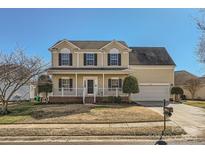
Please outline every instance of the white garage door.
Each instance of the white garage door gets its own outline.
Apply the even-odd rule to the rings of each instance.
[[[162,101],[164,99],[169,100],[170,94],[169,89],[170,89],[168,85],[143,85],[139,86],[139,88],[140,92],[137,94],[132,94],[132,100],[137,101],[135,100],[142,101]]]

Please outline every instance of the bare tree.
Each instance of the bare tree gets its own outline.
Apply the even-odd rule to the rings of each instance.
[[[201,84],[199,79],[189,79],[191,80],[187,80],[185,83],[184,88],[188,90],[191,94],[191,96],[192,100],[193,100],[198,89],[199,90],[201,88]]]
[[[201,34],[198,46],[197,55],[200,63],[201,62],[203,64],[205,64],[205,9],[200,9],[200,11],[202,15],[200,19],[196,19],[197,24],[197,28],[201,31]]]
[[[0,52],[0,102],[2,102],[2,109],[1,113],[3,114],[7,114],[8,112],[8,105],[9,101],[16,91],[17,91],[23,86],[28,83],[39,74],[44,70],[46,65],[44,65],[41,58],[37,57],[30,57],[26,56],[23,49],[15,49],[14,52],[10,53]]]

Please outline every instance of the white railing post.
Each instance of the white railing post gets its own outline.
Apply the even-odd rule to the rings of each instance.
[[[62,96],[64,96],[64,88],[63,87],[61,88]]]
[[[85,88],[83,88],[83,102],[85,105]]]
[[[77,72],[76,75],[76,79],[75,77],[76,83],[75,82],[76,86],[76,96],[78,96],[78,87],[77,83],[78,85],[77,78]]]
[[[96,103],[96,87],[94,87],[94,103]]]
[[[103,90],[103,97],[104,95],[104,72],[103,75],[103,87],[102,92]]]
[[[118,92],[116,87],[116,98],[118,96]]]

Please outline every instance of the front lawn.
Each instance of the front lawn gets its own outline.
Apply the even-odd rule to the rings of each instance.
[[[205,101],[186,101],[185,104],[197,107],[204,108],[205,110]]]
[[[112,105],[94,105],[72,104],[68,105],[62,104],[38,105],[34,105],[29,102],[25,103],[9,105],[10,114],[5,116],[0,116],[0,123],[4,124],[17,123],[106,123],[129,122],[142,122],[147,121],[151,122],[156,121],[162,121],[163,117],[159,114],[151,110],[144,107],[137,106],[124,104],[116,105],[118,104]]]

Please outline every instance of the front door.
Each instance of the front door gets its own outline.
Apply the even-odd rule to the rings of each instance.
[[[94,92],[94,80],[87,80],[87,93],[89,94],[93,94]]]

